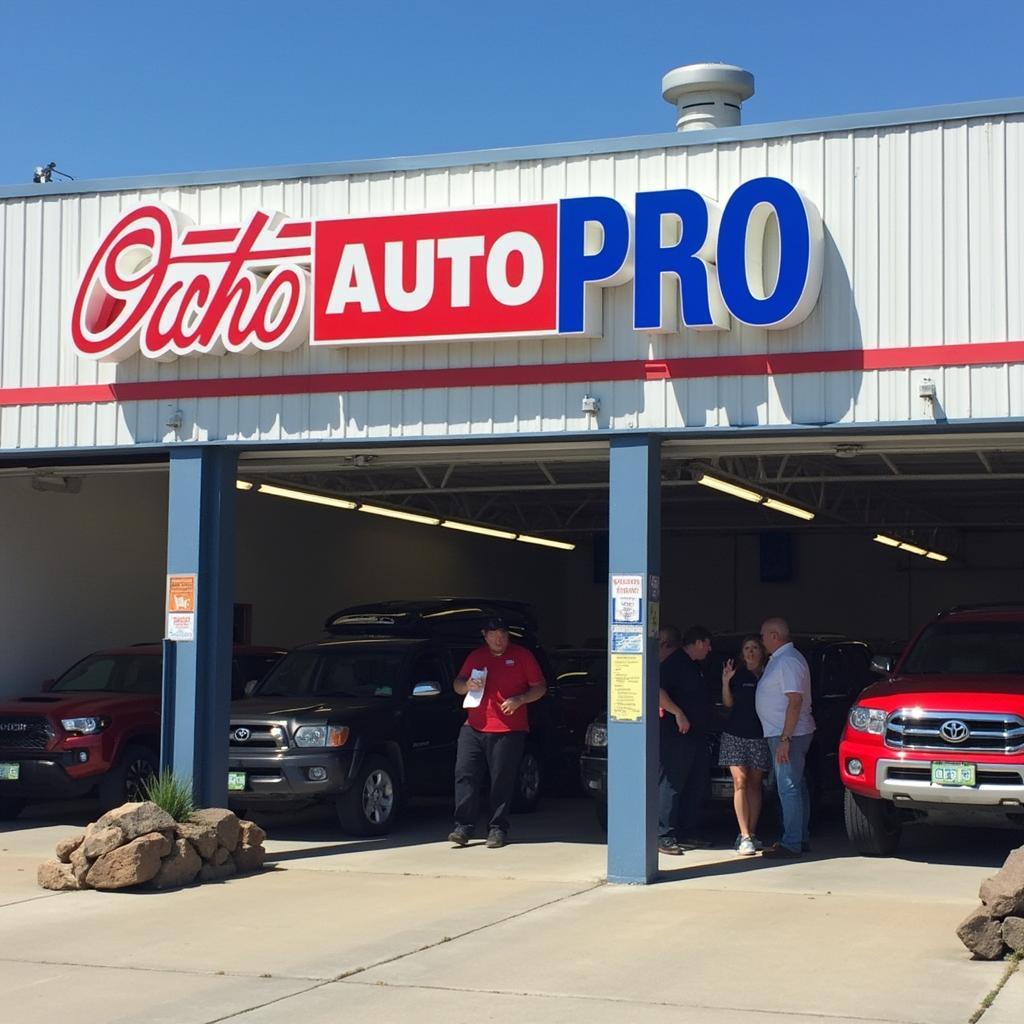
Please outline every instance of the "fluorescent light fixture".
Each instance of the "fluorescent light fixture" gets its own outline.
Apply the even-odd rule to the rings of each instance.
[[[774,498],[767,498],[763,501],[764,506],[804,520],[811,520],[815,518],[815,513],[809,511]]]
[[[576,545],[571,543],[555,540],[527,535],[520,534],[517,539],[522,542],[566,550],[575,550]]]
[[[252,482],[243,480],[236,480],[236,489],[244,491],[252,490],[254,486]]]
[[[878,534],[873,539],[874,541],[890,547],[899,547],[901,543],[900,541],[886,535]]]
[[[763,496],[757,492],[733,483],[715,478],[704,473],[700,473],[696,478],[697,483],[733,496],[756,503],[761,503]]]
[[[425,525],[436,526],[440,523],[440,518],[421,515],[399,510],[364,504],[360,504],[359,510],[370,514],[413,522]]]
[[[493,537],[501,539],[513,540],[517,537],[516,533],[449,520],[444,520],[440,525],[446,528]]]
[[[927,554],[926,549],[920,547],[906,542],[901,542],[899,545],[899,549],[916,555],[923,556]]]
[[[926,558],[940,562],[948,562],[948,556],[934,551],[928,551],[925,556]]]
[[[272,495],[310,503],[351,510],[358,508],[357,503],[343,499],[265,484],[261,484],[258,488],[259,493]]]

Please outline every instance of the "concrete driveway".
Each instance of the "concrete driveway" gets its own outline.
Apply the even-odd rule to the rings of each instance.
[[[972,962],[954,935],[955,926],[974,904],[979,882],[997,867],[1020,837],[1009,833],[954,830],[910,832],[901,857],[883,861],[851,856],[837,821],[816,835],[813,855],[794,864],[735,859],[727,817],[711,825],[722,848],[663,860],[663,881],[642,889],[604,886],[604,842],[587,801],[549,799],[540,813],[516,819],[513,845],[495,852],[477,844],[453,851],[443,839],[450,825],[444,806],[415,808],[402,833],[384,840],[347,840],[328,817],[267,818],[271,871],[214,885],[161,894],[46,893],[35,886],[35,868],[56,842],[95,815],[91,807],[65,809],[60,823],[38,815],[0,833],[0,1022],[40,1024],[66,1016],[72,1003],[80,1024],[151,1021],[161,1024],[317,1022],[370,1018],[380,1021],[550,1021],[778,1024],[780,1013],[802,1024],[877,1021],[964,1024],[1004,975],[1006,965]],[[984,1024],[1018,1018],[1024,990],[1015,975],[995,1000]]]

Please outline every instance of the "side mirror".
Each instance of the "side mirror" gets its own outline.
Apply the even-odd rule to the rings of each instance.
[[[872,657],[870,664],[870,670],[879,675],[888,675],[893,671],[894,659],[888,655],[876,655]]]
[[[50,678],[44,680],[41,685],[41,691],[45,693],[46,692],[50,692],[53,688],[56,682],[56,678]]]
[[[245,697],[250,697],[254,694],[259,682],[259,679],[252,679],[245,683],[243,691]]]
[[[438,682],[430,681],[415,684],[412,693],[413,698],[421,698],[436,697],[441,695],[441,687]]]

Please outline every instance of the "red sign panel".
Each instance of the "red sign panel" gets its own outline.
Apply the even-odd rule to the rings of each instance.
[[[552,203],[529,206],[316,221],[314,243],[312,345],[384,340],[419,340],[437,337],[510,336],[557,333],[557,272],[558,204]]]

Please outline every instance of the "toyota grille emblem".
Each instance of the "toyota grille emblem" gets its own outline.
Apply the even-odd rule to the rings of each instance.
[[[940,734],[948,743],[959,744],[965,742],[970,736],[970,731],[965,723],[959,720],[952,719],[944,722],[939,729]]]
[[[251,733],[250,729],[245,727],[239,727],[234,730],[233,736],[236,741],[243,742],[249,740]]]

